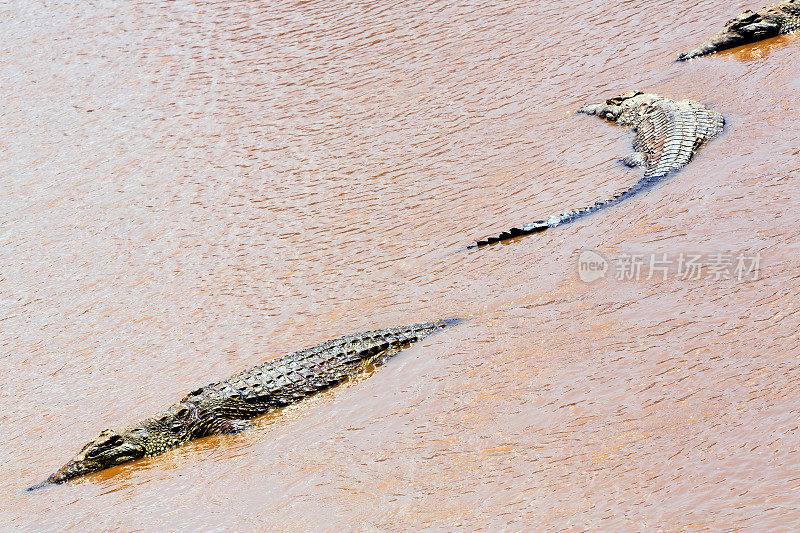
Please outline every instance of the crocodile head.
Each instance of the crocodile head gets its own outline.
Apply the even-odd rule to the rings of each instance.
[[[109,429],[105,429],[97,437],[85,445],[74,458],[41,483],[32,487],[28,490],[36,489],[49,484],[62,483],[76,477],[95,472],[129,461],[146,456],[146,451],[142,444],[129,436],[123,435]]]
[[[779,35],[781,30],[780,16],[776,17],[748,10],[726,23],[724,29],[694,50],[680,54],[678,60],[683,61],[715,53],[721,51]]]
[[[638,91],[630,91],[621,95],[611,98],[606,101],[606,105],[621,105],[625,102],[634,98],[644,95],[645,93]]]
[[[74,458],[42,482],[28,489],[33,490],[52,484],[62,483],[72,479],[141,458],[162,453],[190,440],[192,427],[190,422],[195,411],[189,406],[180,404],[155,417],[147,419],[140,423],[117,432],[109,429],[104,430],[94,439],[85,445]]]
[[[625,125],[626,120],[631,120],[631,112],[638,110],[644,112],[646,109],[645,105],[662,98],[654,94],[648,94],[638,91],[631,91],[606,100],[604,104],[598,104],[584,105],[577,112],[592,115],[596,115],[612,122],[620,122],[621,125]],[[620,121],[621,116],[625,120]]]

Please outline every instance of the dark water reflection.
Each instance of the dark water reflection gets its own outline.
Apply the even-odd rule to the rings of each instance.
[[[1,7],[0,179],[0,290],[2,515],[11,528],[48,530],[389,529],[460,525],[465,529],[771,529],[798,519],[798,292],[798,94],[797,37],[789,36],[686,64],[673,63],[676,53],[693,46],[744,7],[697,1],[647,5],[661,15],[652,17],[636,2],[428,4],[182,2],[14,4]],[[167,454],[33,495],[20,492],[61,464],[96,432],[149,415],[194,388],[267,359],[347,333],[468,313],[472,320],[412,348],[373,376],[260,421],[257,429],[234,437],[212,437]],[[630,134],[595,119],[571,114],[580,104],[635,89],[700,100],[724,113],[730,125],[687,168],[635,199],[582,223],[474,253],[460,251],[465,244],[528,220],[605,197],[639,177],[613,161],[629,151]],[[762,255],[761,279],[600,281],[586,285],[576,276],[577,253],[587,247],[606,255],[728,251]]]

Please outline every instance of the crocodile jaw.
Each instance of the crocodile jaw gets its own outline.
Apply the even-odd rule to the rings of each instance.
[[[752,43],[765,37],[758,37],[754,34],[743,34],[737,31],[732,32],[722,32],[697,49],[679,55],[678,60],[683,61],[712,54],[739,46]]]
[[[29,488],[28,490],[35,490],[50,484],[62,483],[77,477],[92,473],[146,456],[145,448],[134,439],[128,436],[123,436],[111,430],[104,430],[99,436],[84,446],[74,458],[42,482]]]

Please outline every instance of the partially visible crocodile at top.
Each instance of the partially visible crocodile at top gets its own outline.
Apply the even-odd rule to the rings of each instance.
[[[725,24],[724,29],[695,49],[679,55],[678,60],[683,61],[715,53],[720,51],[755,42],[779,35],[793,32],[800,29],[800,0],[783,0],[775,4],[755,11],[747,10]]]
[[[458,318],[347,336],[266,362],[223,381],[193,390],[179,402],[151,417],[117,431],[106,429],[82,448],[76,456],[44,481],[27,490],[34,490],[50,484],[60,483],[136,459],[160,454],[194,439],[216,434],[236,433],[248,427],[248,420],[291,404],[343,382],[371,365],[377,366],[411,344],[442,328],[457,323]]]
[[[641,166],[645,169],[644,176],[637,183],[607,199],[598,201],[591,205],[552,216],[546,220],[539,220],[478,242],[469,248],[475,248],[520,236],[540,232],[573,221],[632,196],[657,180],[685,166],[692,158],[698,148],[718,135],[724,127],[723,116],[691,100],[674,101],[657,95],[634,91],[609,99],[604,104],[584,105],[577,113],[596,115],[623,126],[629,127],[637,134],[632,144],[635,152],[620,161],[629,167]]]

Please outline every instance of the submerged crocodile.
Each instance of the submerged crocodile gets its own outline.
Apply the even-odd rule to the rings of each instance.
[[[248,420],[291,404],[341,383],[370,366],[377,366],[413,343],[440,329],[456,323],[458,318],[347,336],[266,362],[223,381],[193,390],[180,401],[160,413],[117,431],[106,429],[82,448],[76,456],[44,481],[27,490],[34,490],[50,484],[62,483],[68,480],[140,458],[158,455],[192,440],[210,435],[240,432],[249,426]]]
[[[721,132],[724,126],[723,116],[691,100],[674,101],[657,95],[634,91],[612,98],[601,104],[587,105],[580,108],[577,112],[601,117],[622,126],[630,127],[636,134],[633,144],[635,152],[620,161],[630,167],[642,166],[645,170],[644,175],[637,183],[607,199],[582,208],[552,216],[546,220],[539,220],[478,242],[469,248],[475,248],[520,236],[540,232],[573,221],[632,196],[656,181],[686,165],[700,146],[711,140]]]
[[[745,11],[726,23],[721,31],[697,48],[679,55],[678,60],[683,61],[715,53],[720,51],[755,42],[779,35],[793,32],[800,29],[800,0],[783,0],[771,6],[765,7],[754,12],[750,10]]]

